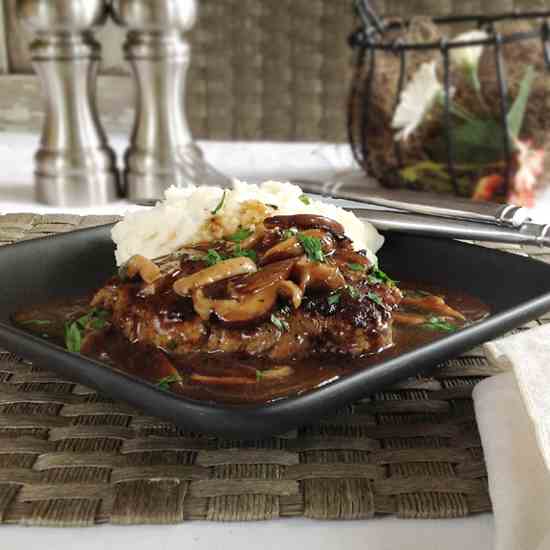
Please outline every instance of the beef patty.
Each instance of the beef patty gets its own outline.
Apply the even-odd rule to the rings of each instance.
[[[92,305],[112,311],[112,325],[132,342],[155,346],[175,355],[197,352],[228,352],[279,360],[329,353],[356,355],[376,353],[392,344],[392,315],[401,301],[402,294],[392,281],[369,262],[365,255],[354,251],[341,226],[332,220],[315,216],[277,216],[264,221],[263,226],[241,229],[233,238],[207,243],[199,243],[153,263],[161,269],[154,280],[145,281],[133,270],[134,277],[118,276],[109,281],[93,298]],[[146,266],[151,271],[150,261]]]

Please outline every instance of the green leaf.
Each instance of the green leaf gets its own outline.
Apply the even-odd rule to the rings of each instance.
[[[227,193],[227,190],[224,190],[223,193],[222,197],[220,201],[214,210],[211,211],[212,215],[215,215],[219,213],[219,211],[223,208],[225,201]]]
[[[253,231],[249,229],[243,228],[239,228],[234,234],[228,237],[228,240],[239,243],[245,240],[253,234]]]
[[[272,314],[270,320],[273,325],[279,330],[282,332],[286,332],[290,329],[287,321],[281,319],[274,314]]]
[[[427,323],[420,325],[423,328],[434,331],[445,332],[449,333],[450,332],[454,332],[458,330],[458,327],[448,322],[444,319],[436,317],[429,318]]]
[[[65,327],[65,344],[68,351],[75,353],[79,353],[81,349],[82,341],[82,336],[81,331],[77,323],[73,322],[74,323],[67,323]]]
[[[256,370],[256,381],[259,382],[261,381],[264,375],[262,371],[258,370]]]
[[[170,375],[161,379],[157,382],[157,387],[158,385],[159,389],[165,390],[169,390],[171,385],[174,383],[182,381],[182,380],[181,376],[177,373]]]
[[[347,267],[351,270],[357,272],[361,272],[365,270],[367,268],[363,265],[358,263],[348,262]]]
[[[320,239],[316,237],[312,237],[299,233],[297,235],[298,240],[304,249],[309,259],[313,261],[320,262],[325,262],[325,257],[324,253],[322,249],[322,244]]]
[[[52,323],[52,321],[46,320],[35,319],[31,319],[29,320],[21,321],[20,324],[25,325],[44,326],[53,324]]]
[[[310,205],[311,204],[311,200],[310,199],[307,195],[304,194],[300,196],[299,199],[302,203],[306,205]]]
[[[475,119],[458,126],[454,129],[452,138],[453,140],[454,162],[459,163],[463,163],[482,162],[486,164],[496,162],[502,159],[504,155],[504,130],[497,121],[490,119],[485,120],[479,119]]]
[[[532,85],[536,75],[534,68],[530,65],[527,69],[525,74],[521,82],[518,94],[507,116],[509,130],[512,138],[518,138],[523,124],[528,101],[531,91]]]
[[[368,292],[367,295],[368,299],[372,301],[374,303],[380,306],[383,306],[381,298],[376,293],[372,292]]]
[[[332,306],[333,305],[337,305],[340,303],[341,299],[341,295],[339,293],[335,293],[330,295],[329,295],[327,299],[328,304]]]

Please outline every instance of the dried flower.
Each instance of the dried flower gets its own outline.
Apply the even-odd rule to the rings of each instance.
[[[471,46],[464,46],[451,49],[451,62],[463,68],[473,84],[475,90],[479,93],[481,89],[481,85],[479,80],[478,71],[479,62],[484,49],[484,45],[473,45]],[[485,31],[479,30],[475,30],[463,33],[454,38],[453,42],[470,42],[484,40],[490,37]]]
[[[484,47],[483,45],[473,45],[454,48],[451,49],[451,61],[456,64],[468,68],[474,67],[477,72],[477,70]],[[475,30],[460,34],[453,39],[454,43],[479,41],[488,39],[489,35],[485,31],[479,30]]]
[[[392,128],[399,131],[394,138],[397,140],[402,140],[406,141],[411,134],[420,126],[427,114],[431,109],[439,96],[443,93],[443,88],[437,77],[436,70],[436,61],[429,63],[423,63],[419,68],[401,94],[400,102],[395,112],[392,123]]]
[[[538,183],[538,178],[544,173],[544,150],[540,149],[536,150],[531,147],[531,142],[516,140],[515,144],[517,149],[515,160],[517,164],[517,170],[513,178],[511,187],[508,198],[509,203],[530,207],[534,207],[534,201],[535,189]]]

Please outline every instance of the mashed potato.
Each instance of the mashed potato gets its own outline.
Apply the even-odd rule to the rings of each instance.
[[[168,254],[183,246],[196,242],[223,238],[232,234],[240,227],[251,227],[261,222],[266,216],[277,215],[312,214],[325,216],[339,222],[344,226],[347,237],[351,239],[356,250],[366,250],[372,261],[376,262],[375,254],[383,244],[383,238],[372,225],[360,220],[354,214],[332,204],[305,198],[300,187],[292,184],[269,181],[257,186],[234,180],[233,189],[224,190],[218,187],[200,187],[190,186],[183,188],[170,187],[166,192],[164,200],[151,209],[127,214],[112,230],[112,238],[116,245],[116,259],[118,265],[123,265],[132,255],[139,254],[152,259]]]

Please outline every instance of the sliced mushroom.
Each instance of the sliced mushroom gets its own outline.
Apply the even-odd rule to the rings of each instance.
[[[261,258],[260,265],[264,265],[270,263],[286,259],[300,256],[304,254],[304,250],[297,237],[295,236],[280,242],[265,252]],[[317,229],[313,229],[302,232],[301,235],[317,238],[321,241],[321,246],[324,253],[328,255],[335,250],[335,245],[334,240],[329,232]]]
[[[302,302],[304,292],[301,288],[291,281],[285,280],[278,283],[277,287],[278,295],[279,295],[287,299],[292,304],[295,309],[299,308]]]
[[[293,272],[293,275],[303,293],[307,288],[331,290],[339,289],[345,287],[347,283],[337,266],[325,263],[311,262],[304,259],[297,262]]]
[[[287,229],[294,227],[301,229],[323,229],[330,232],[338,238],[344,237],[345,233],[344,227],[339,223],[329,218],[322,216],[307,214],[297,214],[299,215],[277,216],[273,216],[264,220],[264,225],[270,229],[276,228]]]
[[[208,320],[213,312],[222,323],[234,325],[245,325],[260,322],[267,318],[269,314],[276,305],[278,294],[276,286],[274,285],[262,291],[248,296],[244,299],[240,300],[232,299],[211,299],[206,296],[202,288],[195,289],[193,293],[193,302],[195,310],[200,317],[204,320]]]
[[[407,306],[416,310],[439,314],[440,315],[461,320],[465,320],[465,317],[461,313],[447,305],[445,301],[442,297],[433,295],[418,297],[410,296],[405,296],[400,304],[403,306]]]
[[[243,240],[240,244],[242,249],[249,249],[253,247],[262,239],[265,234],[266,230],[264,225],[258,225],[255,229],[253,233],[247,239]]]
[[[371,265],[370,260],[361,254],[357,252],[352,249],[339,249],[334,255],[334,259],[339,265],[344,264],[357,264],[363,266],[367,270]]]
[[[397,312],[393,314],[393,319],[396,324],[404,325],[409,326],[416,326],[421,325],[427,322],[427,318],[421,315],[409,313]]]
[[[179,296],[186,296],[191,294],[193,290],[226,279],[236,276],[256,272],[258,268],[252,259],[245,257],[227,259],[212,266],[177,280],[173,285],[173,289]]]
[[[127,277],[131,279],[132,278],[139,274],[143,281],[149,284],[153,282],[161,276],[161,270],[153,261],[141,255],[133,255],[128,261],[121,270],[121,277],[123,278]]]
[[[261,291],[270,286],[278,283],[289,278],[292,269],[296,263],[301,258],[294,258],[269,264],[255,273],[234,279],[229,284],[229,292],[231,296],[236,298],[243,295],[252,294]]]
[[[303,294],[295,284],[289,281],[282,281],[253,294],[248,295],[239,299],[213,299],[206,296],[203,288],[198,288],[193,291],[193,303],[196,313],[204,320],[208,320],[214,313],[220,322],[235,326],[242,326],[260,323],[266,319],[274,308],[279,296],[289,299],[296,308],[300,306]]]

